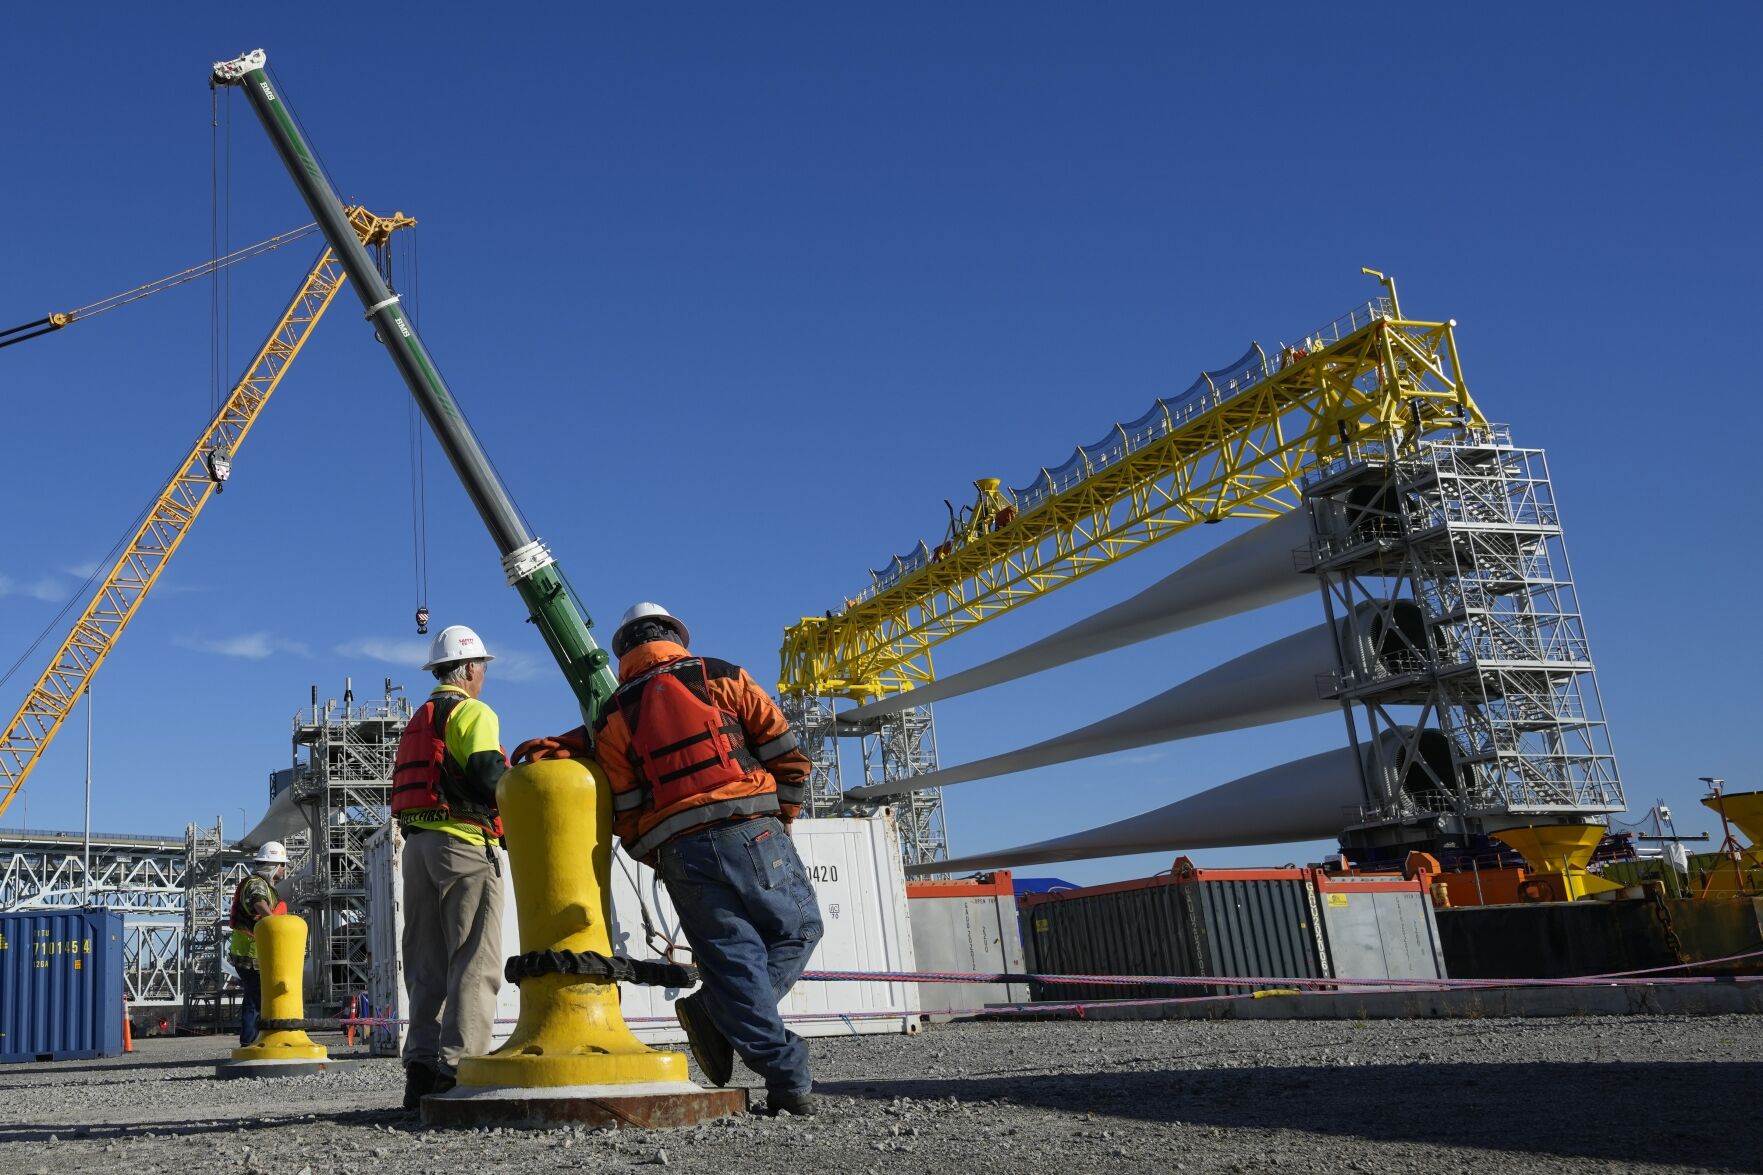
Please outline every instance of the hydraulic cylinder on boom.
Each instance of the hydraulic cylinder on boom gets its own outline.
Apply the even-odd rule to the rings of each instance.
[[[242,88],[325,237],[344,266],[379,340],[386,348],[499,549],[508,583],[517,589],[590,722],[617,688],[606,651],[598,647],[589,631],[592,623],[546,546],[529,532],[507,491],[488,460],[412,322],[348,226],[342,204],[286,101],[268,76],[266,54],[259,49],[213,66],[212,83]]]

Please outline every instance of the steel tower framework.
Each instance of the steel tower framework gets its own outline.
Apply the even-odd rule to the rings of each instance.
[[[1472,850],[1486,833],[1547,820],[1595,823],[1625,805],[1544,453],[1515,446],[1504,428],[1485,427],[1448,437],[1358,445],[1313,475],[1306,489],[1316,533],[1305,559],[1319,577],[1327,610],[1353,638],[1383,601],[1412,600],[1426,617],[1426,636],[1396,657],[1338,672],[1327,686],[1342,702],[1350,736],[1369,751],[1365,807],[1343,842],[1374,857],[1420,846],[1451,855]],[[1451,761],[1426,760],[1418,740],[1429,729],[1447,736]],[[1391,743],[1400,746],[1396,762],[1376,762]]]
[[[800,751],[810,760],[811,770],[806,790],[805,815],[812,817],[866,815],[876,810],[876,804],[855,804],[844,797],[840,738],[857,738],[864,783],[876,783],[928,773],[938,768],[932,707],[924,706],[859,724],[839,721],[830,698],[785,694],[779,703],[797,736]],[[939,860],[947,857],[947,836],[940,789],[929,789],[897,797],[892,803],[899,832],[903,862],[909,864]]]
[[[365,841],[388,821],[391,781],[399,739],[413,712],[407,699],[397,696],[388,678],[383,700],[356,705],[351,685],[346,687],[342,704],[330,701],[293,721],[294,797],[307,813],[310,866],[295,878],[292,902],[306,918],[311,932],[312,976],[309,999],[331,1010],[340,1009],[351,996],[369,989],[370,967]]]
[[[183,916],[181,954],[185,1024],[216,1029],[231,1021],[238,1002],[238,988],[225,962],[230,931],[228,924],[232,894],[249,867],[244,853],[227,844],[219,820],[214,827],[187,824],[183,845],[184,883],[182,891]]]

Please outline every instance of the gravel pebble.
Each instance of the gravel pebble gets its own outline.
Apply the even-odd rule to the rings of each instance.
[[[123,1059],[0,1067],[0,1171],[177,1172],[220,1170],[318,1174],[660,1168],[694,1175],[957,1171],[960,1175],[1242,1171],[1477,1172],[1758,1171],[1747,1130],[1754,1090],[1763,1086],[1763,1017],[1305,1022],[1225,1021],[1007,1023],[940,1025],[919,1036],[869,1036],[809,1040],[822,1111],[815,1119],[730,1119],[665,1133],[593,1129],[430,1131],[398,1108],[403,1074],[394,1059],[371,1059],[351,1070],[263,1082],[212,1078],[231,1043],[222,1039],[146,1040]]]

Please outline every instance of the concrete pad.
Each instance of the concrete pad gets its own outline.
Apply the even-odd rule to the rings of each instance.
[[[543,1087],[457,1087],[445,1093],[423,1097],[421,1115],[426,1125],[445,1127],[495,1126],[538,1129],[569,1123],[618,1128],[675,1128],[748,1112],[749,1092],[744,1088],[706,1089],[690,1082],[657,1082],[640,1084]]]

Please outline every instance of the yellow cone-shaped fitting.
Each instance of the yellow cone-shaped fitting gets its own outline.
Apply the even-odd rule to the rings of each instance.
[[[267,1020],[297,1020],[304,1017],[302,969],[304,964],[307,925],[300,917],[289,915],[270,915],[259,920],[253,928],[261,976],[261,1016]],[[313,1043],[302,1029],[272,1029],[263,1031],[251,1045],[232,1050],[234,1060],[324,1060],[329,1056],[325,1047]]]
[[[510,854],[522,952],[553,950],[591,951],[610,955],[611,796],[598,766],[583,760],[548,760],[516,767],[505,773],[497,791]],[[617,984],[571,975],[546,975],[521,982],[519,1021],[510,1039],[489,1056],[466,1058],[457,1069],[461,1086],[545,1087],[687,1081],[688,1073],[684,1054],[652,1050],[633,1035],[621,1016]]]
[[[1718,813],[1724,809],[1724,815],[1729,824],[1738,828],[1750,842],[1753,851],[1763,849],[1763,792],[1753,791],[1702,797],[1703,805]]]
[[[1567,899],[1571,901],[1593,894],[1623,888],[1587,871],[1586,867],[1606,831],[1602,825],[1570,824],[1507,829],[1489,834],[1522,855],[1533,873],[1556,875],[1562,878]]]

